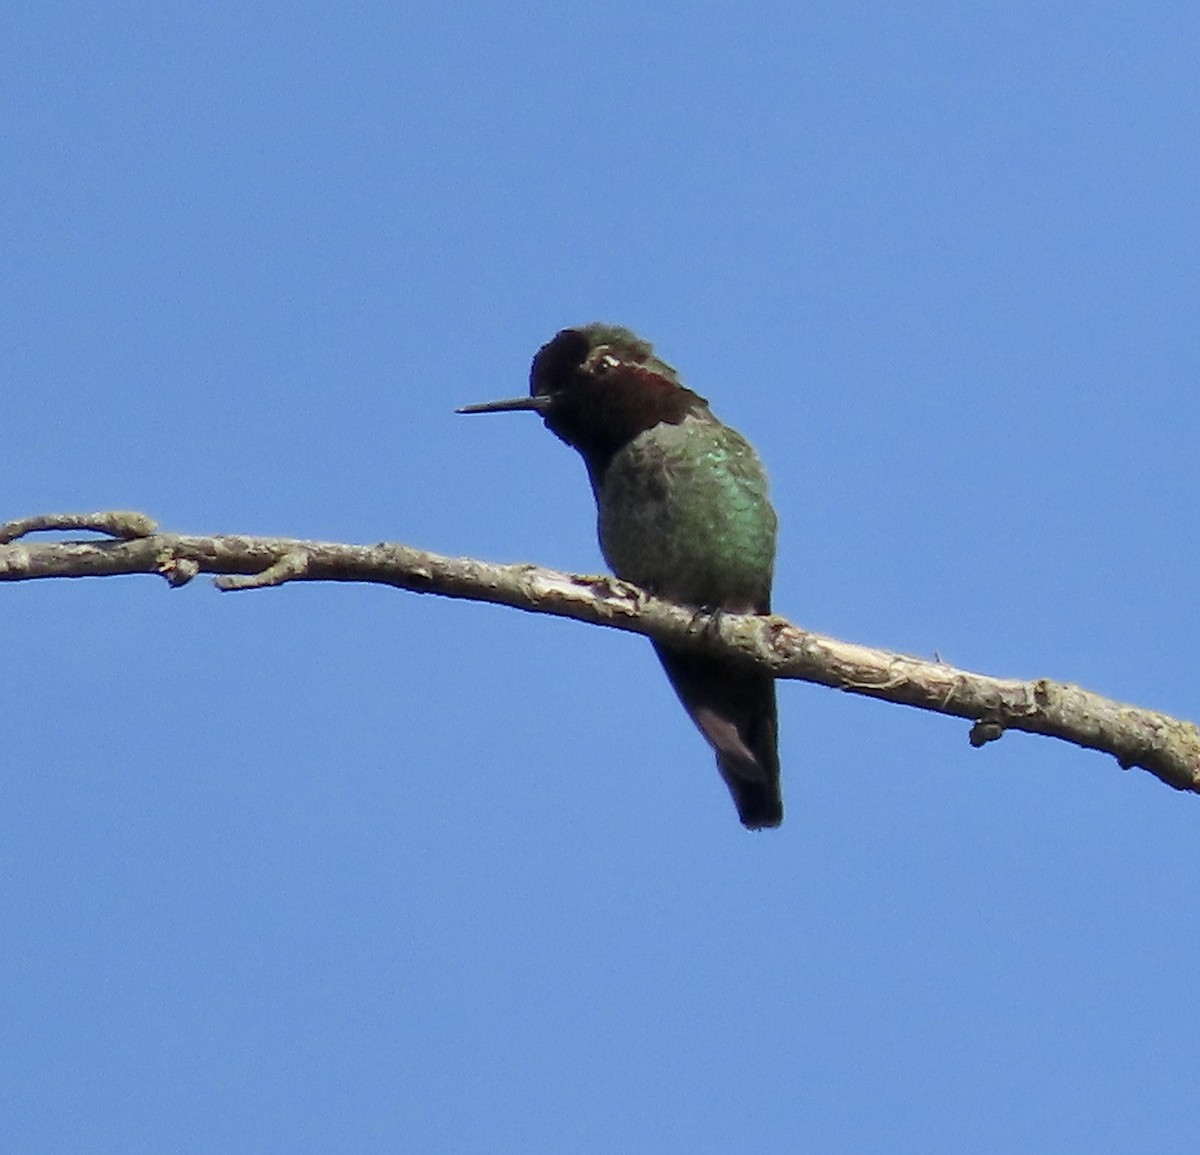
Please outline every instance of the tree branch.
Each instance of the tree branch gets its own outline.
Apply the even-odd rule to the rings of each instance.
[[[778,678],[797,679],[974,721],[968,739],[975,747],[1000,738],[1007,728],[1053,737],[1113,755],[1123,768],[1140,767],[1176,789],[1200,793],[1200,731],[1195,724],[1117,702],[1066,683],[999,679],[954,668],[946,664],[844,642],[809,632],[777,616],[706,614],[659,599],[613,577],[566,574],[532,565],[498,565],[469,558],[452,558],[398,544],[366,546],[237,535],[202,536],[160,533],[152,519],[134,512],[34,516],[0,525],[0,581],[154,573],[179,587],[201,572],[213,574],[220,590],[244,590],[300,581],[371,582],[416,592],[495,603],[646,635],[679,647],[735,656],[769,670]],[[19,540],[38,530],[98,531],[112,540],[27,542]]]

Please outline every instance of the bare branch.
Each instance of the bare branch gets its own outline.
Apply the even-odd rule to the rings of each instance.
[[[1174,788],[1200,793],[1200,730],[1192,723],[1117,702],[1066,683],[999,679],[954,668],[944,663],[846,643],[805,630],[777,616],[708,615],[658,599],[613,577],[571,575],[531,565],[498,565],[469,558],[452,558],[398,544],[366,546],[237,535],[199,536],[155,532],[155,523],[143,515],[125,511],[82,515],[50,515],[23,519],[1,526],[0,581],[147,574],[159,575],[177,587],[201,572],[215,574],[219,589],[244,590],[301,581],[370,582],[421,593],[495,603],[646,635],[682,647],[736,655],[785,677],[972,720],[969,742],[976,747],[997,739],[1009,729],[1055,737],[1114,756],[1123,768],[1141,767]],[[118,540],[30,542],[17,541],[33,531],[91,529]]]
[[[132,539],[145,537],[155,532],[157,524],[154,520],[136,511],[106,511],[87,514],[54,514],[40,515],[12,521],[0,526],[0,543],[7,543],[37,531],[56,530],[68,531],[83,529],[96,531],[115,538]]]

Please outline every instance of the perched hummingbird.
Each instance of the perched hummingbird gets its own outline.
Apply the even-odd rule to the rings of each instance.
[[[595,323],[561,331],[539,350],[532,362],[529,397],[463,407],[458,413],[528,410],[540,413],[548,429],[582,454],[597,504],[599,540],[603,556],[617,576],[666,599],[701,608],[739,613],[769,613],[777,521],[768,499],[766,474],[751,444],[712,415],[706,400],[684,386],[675,370],[655,355],[651,345],[623,327]],[[682,704],[711,746],[744,826],[753,829],[778,826],[782,819],[774,678],[763,670],[652,643]]]

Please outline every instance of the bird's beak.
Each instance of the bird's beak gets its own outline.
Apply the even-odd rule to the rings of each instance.
[[[466,414],[513,411],[532,411],[540,413],[544,412],[550,406],[550,397],[545,395],[537,395],[470,405],[456,409],[455,413]]]

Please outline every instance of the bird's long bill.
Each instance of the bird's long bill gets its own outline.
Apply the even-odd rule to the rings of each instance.
[[[459,414],[467,414],[526,410],[542,413],[548,406],[551,398],[544,396],[530,396],[470,405],[459,408],[454,411]]]

